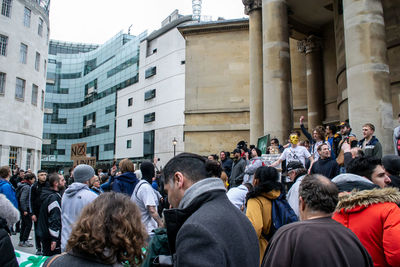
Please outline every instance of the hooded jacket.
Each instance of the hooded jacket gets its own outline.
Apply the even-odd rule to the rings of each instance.
[[[206,178],[192,185],[185,193],[177,209],[164,210],[164,214],[170,250],[175,259],[175,266],[202,266],[259,267],[258,241],[254,229],[249,221],[227,198],[225,188],[221,179],[217,178]]]
[[[82,183],[74,182],[69,186],[65,192],[62,197],[62,203],[61,207],[62,213],[61,218],[62,222],[61,241],[61,250],[65,252],[67,241],[71,232],[73,224],[77,221],[83,208],[94,200],[98,196],[89,189],[88,185]]]
[[[14,224],[19,220],[20,216],[18,209],[16,209],[12,203],[7,198],[4,194],[0,194],[0,218],[1,218],[5,219],[8,225],[8,226],[12,226]]]
[[[365,140],[365,138],[361,139],[358,143],[358,147],[362,148],[366,157],[375,157],[381,159],[382,157],[382,147],[378,139],[374,136],[372,136],[371,140],[366,144],[364,148],[363,149],[363,144]]]
[[[112,191],[120,193],[124,193],[130,197],[133,193],[134,189],[138,182],[139,181],[136,176],[133,172],[126,172],[114,178],[114,181],[112,185]]]
[[[42,203],[40,213],[39,211],[38,226],[38,235],[43,239],[49,239],[52,241],[60,241],[61,237],[61,195],[56,191],[48,187],[44,187],[41,194],[40,198]]]
[[[30,190],[31,184],[27,181],[25,180],[18,184],[17,192],[18,198],[19,208],[21,212],[30,212],[30,200],[29,196],[30,194]]]
[[[370,190],[354,191],[340,195],[338,204],[333,219],[339,222],[354,232],[360,240],[371,256],[375,266],[399,266],[400,262],[400,208],[396,205],[400,203],[400,192],[395,188],[375,188]]]
[[[9,181],[0,178],[0,193],[4,194],[11,202],[14,206],[14,207],[18,209],[18,201],[16,197],[16,194],[15,189]]]
[[[264,237],[269,233],[272,221],[272,201],[280,196],[281,192],[278,190],[274,190],[267,193],[263,193],[255,198],[250,198],[247,203],[246,215],[252,224],[256,232],[258,238],[259,246],[260,264],[268,244],[268,240]]]

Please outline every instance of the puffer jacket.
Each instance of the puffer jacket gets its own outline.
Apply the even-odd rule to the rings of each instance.
[[[378,189],[377,188],[370,190],[354,191],[340,195],[339,202],[332,218],[353,231],[367,250],[371,256],[375,266],[400,266],[400,208],[396,205],[400,203],[400,191],[396,188],[388,188]]]
[[[281,192],[278,190],[274,190],[267,193],[262,193],[261,195],[254,198],[250,198],[247,203],[246,215],[252,224],[256,232],[259,242],[260,263],[261,263],[268,244],[268,240],[264,237],[269,233],[272,221],[272,201],[280,196]]]

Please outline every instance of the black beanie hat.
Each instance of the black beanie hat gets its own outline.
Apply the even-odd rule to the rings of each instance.
[[[151,183],[153,177],[155,177],[155,172],[154,167],[152,163],[148,161],[145,161],[141,163],[140,169],[142,173],[142,179],[144,179],[150,183]]]

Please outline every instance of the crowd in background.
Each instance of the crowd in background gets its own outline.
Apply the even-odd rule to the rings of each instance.
[[[106,171],[82,164],[71,169],[68,176],[39,170],[36,175],[29,170],[25,171],[4,166],[0,168],[0,234],[1,266],[18,266],[9,235],[19,233],[19,247],[32,247],[29,236],[33,226],[36,255],[49,256],[44,266],[105,266],[123,264],[133,266],[234,266],[400,266],[400,165],[398,128],[394,132],[395,155],[382,155],[382,146],[374,134],[375,126],[367,122],[362,128],[363,138],[357,139],[347,121],[338,125],[318,126],[309,133],[300,118],[301,130],[306,139],[302,141],[300,132],[291,132],[287,143],[280,144],[278,139],[272,138],[265,152],[277,155],[274,161],[268,161],[259,148],[240,140],[232,152],[224,151],[206,157],[189,153],[181,153],[169,161],[160,173],[156,165],[157,159],[142,162],[137,170],[131,160],[123,159]],[[318,253],[311,248],[318,243]]]

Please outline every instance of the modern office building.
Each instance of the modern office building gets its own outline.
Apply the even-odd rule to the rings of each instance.
[[[44,105],[49,34],[49,1],[39,0],[2,0],[0,8],[0,102],[1,109],[0,122],[0,166],[8,165],[13,168],[17,165],[24,170],[29,169],[35,172],[40,168],[42,145],[43,113]]]
[[[111,163],[115,153],[115,126],[116,92],[139,81],[138,69],[139,51],[139,42],[148,34],[145,32],[138,36],[127,35],[120,32],[104,44],[100,45],[69,43],[51,40],[49,47],[49,56],[46,89],[46,95],[43,136],[43,153],[42,168],[48,168],[61,169],[72,165],[72,160],[70,159],[71,145],[76,143],[87,142],[87,156],[95,157],[98,165]]]
[[[163,21],[160,29],[152,33],[140,43],[139,78],[138,82],[117,92],[116,159],[128,158],[139,161],[146,159],[152,159],[154,155],[160,159],[159,165],[163,166],[175,153],[184,151],[183,129],[184,123],[185,93],[185,41],[176,26],[192,23],[192,16],[181,16],[177,9]]]

